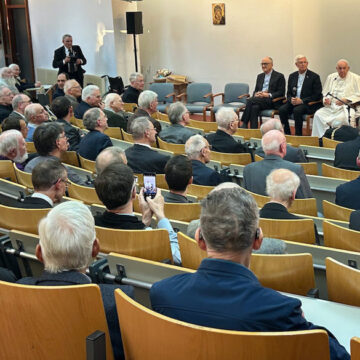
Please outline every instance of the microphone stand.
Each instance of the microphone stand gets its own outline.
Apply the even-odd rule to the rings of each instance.
[[[350,126],[351,121],[351,117],[350,110],[353,109],[355,110],[356,106],[356,103],[351,103],[353,102],[347,103],[345,102],[336,96],[329,92],[325,95],[328,96],[329,96],[337,100],[346,106],[348,111],[348,122]]]

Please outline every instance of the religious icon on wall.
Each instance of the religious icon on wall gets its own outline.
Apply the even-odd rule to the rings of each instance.
[[[216,25],[224,25],[225,23],[225,3],[213,3],[212,6],[212,10],[213,24]]]

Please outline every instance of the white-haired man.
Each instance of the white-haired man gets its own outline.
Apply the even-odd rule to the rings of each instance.
[[[95,85],[88,85],[83,89],[81,98],[82,100],[74,112],[75,117],[79,119],[82,119],[86,111],[90,109],[95,107],[103,109],[101,95],[99,87]]]
[[[142,74],[137,72],[131,74],[129,78],[130,84],[126,90],[124,92],[122,98],[125,103],[133,103],[137,104],[140,93],[143,91],[144,87],[144,78]]]
[[[38,81],[34,83],[28,83],[24,78],[23,81],[20,77],[21,70],[20,69],[19,65],[15,64],[10,64],[9,67],[10,68],[12,72],[16,82],[15,85],[17,88],[19,92],[23,92],[25,90],[29,88],[39,87],[41,86],[41,82]]]
[[[185,152],[188,157],[192,163],[193,183],[198,185],[215,186],[219,184],[224,181],[221,175],[206,165],[210,160],[211,147],[208,142],[203,136],[199,135],[194,135],[188,139],[185,145]]]
[[[82,88],[79,83],[75,80],[71,79],[66,81],[64,87],[64,91],[65,97],[69,100],[74,112],[77,107],[81,98],[82,92]]]
[[[12,70],[8,67],[4,67],[0,69],[0,85],[8,87],[12,92],[14,94],[20,93],[16,86],[16,81],[13,74]]]
[[[47,121],[48,121],[48,114],[41,104],[31,104],[26,107],[24,114],[26,119],[28,123],[28,133],[26,139],[27,142],[32,142],[33,140],[33,135],[36,128],[43,123]]]
[[[336,68],[337,72],[333,73],[328,76],[323,89],[323,101],[324,107],[318,110],[314,115],[312,131],[312,136],[322,137],[327,129],[335,122],[340,122],[343,124],[349,124],[349,112],[346,104],[354,103],[360,100],[360,76],[349,71],[350,67],[347,60],[342,59],[337,62]],[[351,124],[355,126],[355,112],[353,108],[350,111]],[[359,107],[356,108],[356,114],[359,110]],[[335,99],[336,96],[340,100]]]
[[[23,163],[27,160],[28,156],[26,148],[26,144],[21,132],[17,130],[8,130],[0,133],[0,160],[9,160],[13,161],[20,170],[24,170],[25,164]]]
[[[222,107],[216,112],[216,121],[218,128],[216,133],[210,134],[206,136],[206,138],[212,147],[213,151],[221,152],[226,153],[242,153],[246,152],[246,147],[232,137],[235,133],[238,127],[239,121],[238,116],[232,108]]]
[[[4,86],[0,84],[0,124],[4,119],[8,117],[13,110],[12,105],[12,100],[14,96],[14,95],[10,89],[6,86]]]
[[[25,109],[30,103],[31,105],[31,100],[28,95],[22,94],[18,94],[13,97],[12,101],[12,105],[13,111],[7,116],[11,119],[16,118],[16,119],[25,120],[25,114],[24,116]]]
[[[36,247],[36,256],[44,265],[44,270],[39,277],[33,277],[23,278],[17,282],[27,285],[52,286],[62,286],[86,284],[90,284],[91,280],[85,273],[88,267],[99,252],[100,248],[99,241],[96,236],[94,219],[88,207],[81,203],[73,201],[69,201],[58,205],[51,210],[45,218],[43,218],[39,224],[39,243]],[[99,284],[115,357],[117,359],[124,358],[114,296],[114,289],[119,288],[130,296],[133,296],[133,288],[130,286],[120,286],[109,284]]]
[[[289,169],[298,175],[300,179],[300,185],[296,194],[296,198],[309,198],[313,197],[310,187],[302,166],[285,160],[283,159],[286,153],[286,139],[283,133],[277,130],[269,130],[262,138],[262,146],[265,153],[265,156],[264,160],[258,162],[254,162],[245,166],[243,174],[244,178],[244,188],[252,192],[262,195],[266,195],[266,178],[272,170],[279,168]]]
[[[109,93],[106,97],[104,101],[105,107],[104,112],[108,119],[108,127],[120,127],[126,131],[127,127],[127,117],[126,117],[123,105],[124,104],[120,95],[115,93]]]
[[[158,98],[157,94],[150,90],[144,90],[140,95],[138,100],[139,108],[135,111],[134,115],[129,118],[127,124],[127,132],[132,134],[132,128],[131,130],[132,123],[136,118],[141,117],[146,117],[153,123],[158,135],[161,131],[161,126],[159,122],[151,116],[153,114],[157,112]]]

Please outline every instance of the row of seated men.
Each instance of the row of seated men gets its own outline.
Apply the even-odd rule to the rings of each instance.
[[[263,240],[262,232],[259,226],[259,214],[257,206],[253,198],[235,183],[224,183],[215,188],[201,204],[202,208],[199,227],[197,228],[195,237],[200,248],[209,254],[202,262],[198,270],[192,274],[177,275],[154,284],[150,291],[152,308],[157,312],[176,319],[199,325],[231,330],[254,331],[287,331],[316,329],[320,327],[307,321],[302,311],[300,300],[280,294],[276,291],[263,287],[249,269],[252,251],[260,248]],[[24,278],[17,281],[21,284],[47,286],[63,286],[91,283],[85,271],[99,251],[99,242],[96,237],[95,228],[97,221],[86,206],[74,201],[68,201],[53,208],[39,224],[39,243],[36,248],[36,255],[40,261],[44,263],[44,270],[40,277]],[[127,185],[127,190],[122,193],[115,185],[111,190],[115,192],[107,195],[107,211],[115,216],[116,211],[132,212],[128,205],[133,198],[134,179],[131,170],[125,164],[113,163],[104,168],[96,181],[97,190],[100,195],[108,177],[115,181],[114,175],[123,174],[122,183]],[[124,358],[120,332],[113,293],[118,286],[109,284],[99,284],[106,314],[113,348],[116,360]],[[349,354],[328,331],[331,359],[350,359]],[[161,202],[158,195],[153,199],[142,200],[144,222],[148,212],[155,211]],[[133,296],[133,288],[129,286],[119,286],[129,296]],[[59,179],[66,181],[66,171],[62,169],[63,173]],[[123,219],[130,215],[120,214]],[[127,203],[118,206],[122,201]],[[223,214],[227,214],[225,222]]]

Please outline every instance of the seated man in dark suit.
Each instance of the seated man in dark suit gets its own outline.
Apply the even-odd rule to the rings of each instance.
[[[0,85],[0,124],[6,118],[10,115],[13,110],[12,105],[11,106],[14,95],[12,92],[8,87]]]
[[[100,102],[102,101],[99,87],[95,85],[88,85],[82,90],[81,101],[79,105],[76,108],[74,112],[74,116],[78,119],[82,119],[86,111],[92,108],[101,108],[102,103]]]
[[[193,183],[199,185],[211,186],[215,186],[225,181],[219,173],[212,169],[206,166],[206,163],[210,162],[211,150],[210,152],[211,147],[208,142],[203,136],[199,135],[194,135],[188,139],[185,145],[185,152],[188,157],[192,163],[193,179]]]
[[[112,146],[113,147],[108,147],[100,152],[96,159],[95,165],[96,173],[96,174],[100,174],[107,166],[113,163],[127,164],[127,159],[124,150],[118,147]]]
[[[353,140],[347,141],[343,143],[337,145],[335,151],[334,166],[340,168],[351,170],[359,170],[359,167],[357,163],[357,160],[360,149],[360,134]]]
[[[293,114],[295,122],[295,135],[300,136],[302,135],[303,123],[303,115],[308,114],[313,114],[322,106],[321,102],[315,104],[309,105],[309,103],[321,100],[322,98],[322,87],[319,75],[308,69],[308,63],[307,58],[303,55],[297,55],[295,58],[295,64],[299,71],[290,74],[288,79],[287,102],[279,108],[279,113],[281,121],[284,126],[285,135],[291,135],[289,124],[289,115]]]
[[[331,127],[325,131],[324,137],[337,141],[344,142],[346,142],[351,140],[355,140],[359,135],[359,130],[357,127],[353,127],[350,125],[343,125],[341,121],[337,121],[339,122],[334,121]]]
[[[44,272],[38,277],[33,277],[23,278],[17,282],[27,285],[52,286],[62,286],[86,284],[90,284],[91,280],[85,273],[87,268],[92,262],[99,252],[100,247],[99,242],[96,236],[93,216],[87,206],[81,203],[74,201],[67,201],[53,208],[44,219],[42,219],[39,225],[39,243],[36,248],[36,256],[44,265]],[[114,296],[114,290],[119,288],[133,298],[133,288],[130,286],[122,286],[110,284],[99,284],[110,334],[111,341],[116,359],[123,359],[124,357],[118,320]]]
[[[164,214],[164,200],[159,189],[154,199],[147,197],[145,201],[143,188],[139,195],[139,203],[143,214],[141,222],[133,213],[133,202],[136,197],[136,185],[133,172],[127,165],[118,163],[111,163],[95,178],[95,187],[98,197],[106,207],[106,211],[103,214],[95,216],[95,224],[102,227],[129,230],[141,230],[150,229],[151,218],[154,214],[158,222],[157,227],[165,229],[169,232],[169,239],[173,256],[174,262],[178,264],[181,263],[177,235],[174,231],[169,221]]]
[[[30,88],[39,87],[41,86],[41,82],[38,81],[34,83],[27,83],[25,79],[21,79],[20,76],[21,71],[19,65],[15,64],[10,64],[9,67],[11,70],[13,74],[14,78],[16,82],[15,85],[19,92],[21,93]]]
[[[52,97],[53,100],[58,97],[60,96],[64,96],[65,95],[64,90],[65,83],[69,78],[67,74],[65,73],[59,73],[57,77],[57,83],[55,86],[55,88]]]
[[[142,74],[137,72],[131,74],[129,78],[130,84],[126,90],[124,92],[122,98],[125,103],[133,103],[137,104],[140,93],[143,91],[144,87],[144,78]]]
[[[104,112],[108,119],[108,127],[119,127],[126,131],[127,129],[127,117],[123,107],[123,102],[121,96],[115,93],[109,93],[106,97],[104,102],[105,104]]]
[[[196,272],[178,275],[165,279],[154,284],[150,290],[150,298],[152,307],[155,311],[178,320],[219,329],[256,332],[267,331],[288,331],[307,330],[319,328],[306,320],[301,309],[301,301],[295,298],[286,296],[274,290],[262,286],[249,267],[251,261],[252,251],[260,248],[263,237],[259,224],[257,205],[252,197],[239,187],[232,187],[211,192],[201,203],[202,209],[200,219],[200,226],[197,230],[195,236],[200,248],[207,252],[208,257],[202,260],[201,264]],[[350,359],[349,355],[329,331],[330,351],[333,359]]]
[[[107,118],[103,111],[98,108],[94,108],[87,111],[84,115],[84,125],[89,132],[81,140],[78,149],[79,155],[85,158],[90,160],[95,161],[98,154],[104,149],[113,145],[108,135],[104,134],[104,131],[108,128],[107,123]]]
[[[133,121],[132,128],[132,133],[135,144],[125,151],[129,166],[136,173],[154,172],[163,174],[164,172],[165,166],[170,157],[162,154],[152,149],[151,144],[155,143],[156,130],[152,122],[146,117],[139,117]]]
[[[57,98],[52,102],[51,106],[51,110],[57,118],[57,122],[61,124],[64,128],[65,133],[69,144],[69,149],[67,150],[73,151],[77,151],[80,143],[81,137],[80,133],[78,129],[71,125],[70,120],[73,115],[73,110],[70,101],[66,97],[62,96]]]
[[[22,94],[18,94],[13,97],[12,102],[12,106],[13,110],[9,115],[9,119],[15,118],[20,119],[25,121],[25,114],[24,116],[25,109],[30,103],[31,105],[31,100],[28,95]]]
[[[185,106],[182,102],[175,102],[169,106],[167,111],[170,121],[172,125],[160,131],[159,137],[164,141],[170,143],[181,144],[185,144],[189,137],[196,134],[194,131],[186,127],[190,122],[189,112]]]
[[[305,155],[302,149],[295,147],[293,147],[287,143],[286,148],[286,154],[283,159],[294,163],[301,162],[309,162]],[[271,130],[278,130],[284,133],[283,127],[279,119],[271,118],[261,125],[260,129],[262,136]],[[262,147],[260,147],[255,150],[255,154],[264,158],[265,154]]]
[[[79,101],[81,101],[82,89],[82,88],[79,83],[75,80],[74,79],[70,79],[65,82],[64,90],[65,96],[70,102],[74,112],[79,104]]]
[[[353,230],[360,231],[360,210],[355,210],[357,211],[353,211],[350,216],[349,229]]]
[[[157,112],[157,106],[158,104],[157,95],[154,91],[146,90],[140,94],[138,101],[139,107],[132,116],[128,119],[127,126],[127,132],[132,134],[132,123],[136,118],[141,117],[147,117],[153,124],[158,134],[160,133],[161,129],[161,124],[155,119],[151,115]]]
[[[286,154],[286,139],[283,133],[277,130],[269,130],[262,138],[262,144],[265,154],[264,160],[246,165],[243,172],[244,188],[252,192],[262,195],[266,195],[266,178],[272,170],[280,168],[289,169],[298,175],[300,179],[300,185],[296,194],[296,198],[308,198],[313,197],[310,187],[302,166],[285,160],[283,159]]]
[[[262,110],[275,108],[279,105],[277,103],[273,103],[273,99],[283,97],[285,93],[285,80],[284,75],[274,70],[273,69],[273,61],[271,57],[265,57],[261,62],[263,72],[257,76],[256,84],[253,96],[247,99],[246,107],[241,119],[243,123],[241,127],[247,129],[249,121],[251,128],[258,128],[258,117],[261,111]]]
[[[30,209],[39,208],[50,208],[54,206],[54,204],[61,202],[62,198],[65,194],[66,189],[69,182],[67,178],[67,171],[64,165],[63,166],[58,158],[52,158],[44,161],[35,166],[32,172],[32,181],[34,188],[34,193],[18,203],[17,207]]]
[[[178,155],[171,158],[167,163],[165,167],[165,178],[170,190],[164,197],[165,202],[172,203],[189,203],[193,202],[186,197],[187,190],[187,186],[191,184],[193,179],[192,174],[192,165],[190,160],[186,156],[182,155]]]
[[[206,136],[206,138],[211,146],[213,151],[225,153],[242,153],[246,152],[246,147],[232,137],[235,133],[238,127],[239,120],[237,115],[232,108],[221,107],[216,113],[216,120],[218,127],[216,133],[212,133]]]
[[[20,170],[24,170],[26,160],[28,159],[28,154],[26,149],[26,145],[25,141],[21,132],[17,130],[9,130],[3,131],[0,135],[0,160],[9,160],[13,161]]]

